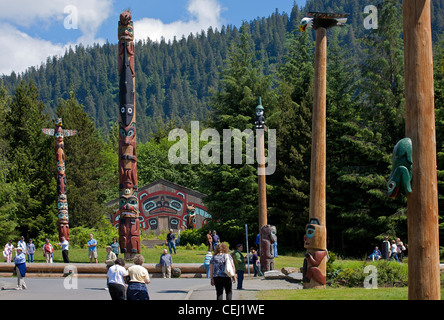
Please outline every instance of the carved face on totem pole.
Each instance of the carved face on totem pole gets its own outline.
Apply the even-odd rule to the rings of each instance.
[[[305,288],[323,287],[326,283],[326,265],[328,258],[328,254],[326,248],[326,230],[325,226],[322,226],[317,218],[311,218],[309,224],[306,225],[306,232],[304,236],[304,246],[307,250],[304,261],[303,270],[304,280],[303,278]]]
[[[317,218],[312,218],[309,223],[306,227],[306,232],[304,236],[304,248],[308,249],[321,250],[326,250],[325,242],[326,234],[326,230],[325,226],[321,226]]]
[[[57,173],[60,175],[65,175],[65,162],[63,161],[57,161]]]
[[[129,195],[123,194],[121,195],[119,200],[119,204],[120,212],[122,216],[130,216],[134,217],[139,214],[137,213],[139,212],[138,205],[137,192],[134,196],[134,192],[133,194],[127,194]]]
[[[119,164],[119,180],[121,189],[137,189],[136,158],[136,130],[135,123],[131,123],[131,125],[127,127],[120,126],[119,135],[119,151],[120,155]]]
[[[118,36],[119,40],[133,41],[134,39],[134,33],[133,22],[131,21],[132,17],[130,12],[126,11],[122,13],[121,13],[119,22],[118,27]]]

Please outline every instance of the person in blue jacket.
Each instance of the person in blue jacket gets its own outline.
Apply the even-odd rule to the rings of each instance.
[[[373,252],[369,257],[369,259],[372,259],[372,261],[379,260],[382,256],[382,254],[378,247],[376,246]]]
[[[25,284],[24,278],[26,274],[26,257],[23,251],[22,252],[22,248],[18,247],[16,250],[16,256],[14,257],[14,261],[15,265],[14,270],[16,271],[17,277],[17,290],[27,289],[26,282]]]

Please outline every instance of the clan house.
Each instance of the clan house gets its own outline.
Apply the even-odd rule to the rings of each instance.
[[[207,195],[162,179],[159,179],[138,189],[139,211],[139,217],[140,229],[147,233],[151,231],[158,235],[163,231],[173,229],[173,231],[191,229],[198,229],[205,225],[211,218],[211,216],[204,205],[202,200]],[[118,228],[120,218],[118,209],[115,214],[111,217],[113,226]],[[107,207],[114,207],[118,208],[119,198],[107,203]]]

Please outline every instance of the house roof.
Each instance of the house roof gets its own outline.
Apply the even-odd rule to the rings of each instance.
[[[200,198],[202,198],[206,197],[206,194],[202,193],[186,187],[180,185],[169,181],[164,179],[159,179],[146,185],[138,189],[138,193],[145,190],[150,188],[158,184],[162,184],[173,189],[182,191],[187,194]],[[107,203],[106,202],[106,206],[110,207],[118,203],[119,202],[119,198],[115,198],[117,199],[112,200]]]

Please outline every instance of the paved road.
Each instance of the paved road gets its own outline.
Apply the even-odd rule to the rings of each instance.
[[[110,300],[109,292],[106,289],[106,280],[103,278],[77,278],[77,283],[71,281],[67,278],[26,278],[27,290],[15,290],[17,278],[6,278],[0,278],[0,300],[106,300]],[[152,278],[151,282],[148,286],[149,295],[151,300],[216,300],[215,288],[209,284],[209,279],[203,278],[184,278],[172,279]],[[255,295],[259,290],[268,289],[299,289],[298,284],[291,283],[285,280],[269,280],[254,278],[254,279],[244,279],[244,290],[233,290],[233,300],[246,300],[255,299]]]

